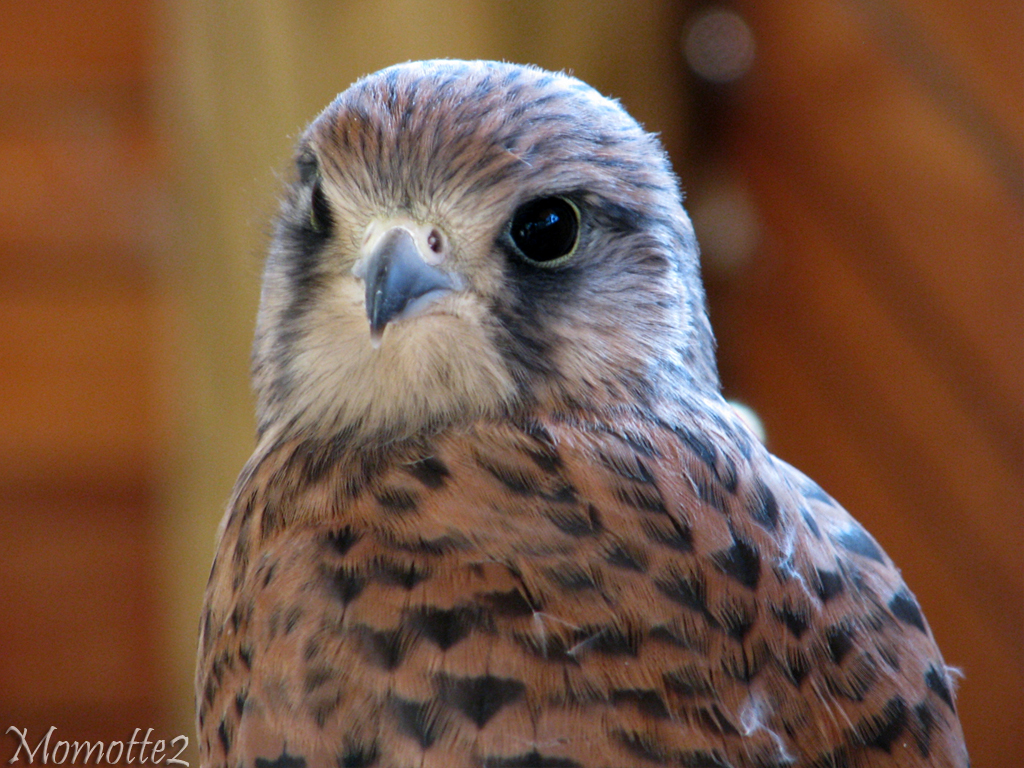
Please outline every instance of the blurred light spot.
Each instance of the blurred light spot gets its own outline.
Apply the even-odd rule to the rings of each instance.
[[[766,433],[764,425],[761,419],[754,410],[742,402],[735,400],[729,400],[728,403],[743,421],[759,439],[762,443],[766,443]]]
[[[750,27],[738,13],[722,6],[714,6],[697,14],[684,34],[683,47],[686,59],[693,72],[706,80],[717,83],[727,83],[739,79],[750,69],[755,57],[755,41]]]
[[[712,175],[703,185],[695,189],[689,208],[700,247],[704,266],[721,277],[730,277],[742,271],[751,260],[760,242],[761,225],[754,204],[744,186],[736,179],[724,173]]]

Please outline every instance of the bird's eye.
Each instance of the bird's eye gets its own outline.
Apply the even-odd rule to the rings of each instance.
[[[309,226],[315,232],[322,235],[328,234],[333,226],[333,219],[330,208],[322,187],[323,182],[317,157],[311,149],[306,147],[296,156],[296,163],[300,185],[310,185],[310,197]]]
[[[319,176],[313,181],[310,200],[310,224],[317,233],[327,234],[333,226],[333,219],[328,202],[322,188],[322,180]]]
[[[562,197],[546,197],[536,199],[521,206],[512,218],[510,229],[510,237],[520,252],[528,261],[545,266],[553,266],[561,262],[575,250],[579,231],[579,213],[575,205]]]

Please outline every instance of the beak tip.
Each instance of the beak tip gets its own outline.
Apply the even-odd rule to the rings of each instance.
[[[395,227],[383,236],[382,240],[371,253],[363,271],[363,278],[366,284],[366,311],[370,327],[371,342],[377,347],[388,323],[402,315],[410,305],[414,305],[416,300],[434,292],[450,290],[454,287],[451,277],[423,261],[411,232],[403,228]]]
[[[368,313],[370,342],[374,349],[379,348],[385,330],[388,324],[390,318],[381,316],[381,313]]]

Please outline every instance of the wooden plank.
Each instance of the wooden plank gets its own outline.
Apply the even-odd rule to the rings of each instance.
[[[835,222],[856,234],[859,227],[870,250],[861,257],[861,266],[877,275],[897,266],[905,270],[904,285],[932,303],[980,359],[975,374],[995,391],[985,393],[1019,415],[1024,395],[1024,367],[1015,353],[1022,320],[1020,291],[1024,284],[1024,224],[1019,207],[989,168],[979,148],[895,64],[885,50],[865,37],[868,30],[832,3],[819,2],[761,10],[754,18],[764,44],[760,48],[759,78],[749,90],[751,139],[765,143],[764,154],[784,153],[789,163],[807,173],[806,183],[820,191],[823,204],[831,205],[837,220],[845,209],[848,220]]]
[[[155,586],[148,522],[149,510],[145,505],[91,503],[78,497],[47,494],[27,496],[5,492],[0,509],[0,535],[6,543],[4,558],[0,558],[0,603],[7,607],[8,620],[0,623],[0,680],[0,707],[11,724],[19,724],[18,715],[43,709],[95,707],[131,714],[127,707],[153,700],[155,689],[154,603],[151,597]],[[77,723],[49,723],[72,729]],[[134,721],[125,716],[124,726]]]
[[[143,263],[155,251],[158,234],[165,225],[166,201],[158,192],[156,181],[155,142],[148,135],[119,135],[109,129],[92,136],[51,137],[23,134],[0,137],[0,219],[0,274],[46,281],[69,279],[73,281],[112,277],[124,269],[141,279],[150,266]]]
[[[4,2],[4,23],[0,29],[0,83],[6,84],[30,82],[38,87],[59,83],[131,82],[148,77],[153,57],[153,9],[150,3],[131,0],[40,0],[32,2]]]
[[[159,151],[150,135],[119,135],[111,126],[97,126],[95,131],[67,137],[44,137],[22,134],[5,136],[0,142],[0,165],[6,170],[0,179],[0,241],[9,243],[36,242],[40,239],[49,243],[86,243],[99,247],[118,246],[123,248],[153,246],[154,203],[156,183],[154,158]]]
[[[156,430],[153,400],[155,303],[151,296],[137,291],[123,292],[98,288],[74,295],[41,291],[0,295],[0,369],[6,372],[0,379],[0,487],[20,483],[41,484],[54,483],[64,487],[103,488],[144,485],[153,479]]]
[[[0,140],[13,136],[29,136],[37,138],[95,137],[99,134],[107,135],[114,133],[129,138],[151,132],[152,108],[149,82],[79,85],[68,82],[47,83],[44,87],[32,82],[7,83],[0,80]]]
[[[76,293],[95,290],[120,292],[149,291],[156,279],[153,252],[135,249],[125,250],[115,244],[103,249],[87,243],[66,243],[51,247],[44,243],[5,243],[0,237],[0,284],[5,292],[44,290],[50,292],[66,291]]]
[[[1016,0],[990,0],[984,3],[966,3],[961,0],[903,0],[893,5],[927,47],[934,51],[934,56],[952,75],[960,86],[990,114],[1003,135],[1013,143],[1019,156],[1024,153],[1024,57],[1021,44],[1024,39],[1024,5]]]

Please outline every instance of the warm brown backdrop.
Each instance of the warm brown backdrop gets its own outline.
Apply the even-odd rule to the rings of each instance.
[[[1024,6],[1013,0],[820,0],[736,3],[754,32],[758,54],[744,79],[717,87],[688,76],[678,43],[697,7],[667,0],[539,2],[386,0],[374,4],[271,0],[229,6],[212,0],[44,0],[4,3],[0,23],[0,539],[6,543],[0,571],[0,760],[14,753],[7,726],[28,727],[31,739],[56,724],[58,738],[127,738],[134,727],[155,727],[163,738],[190,731],[190,658],[199,599],[220,507],[252,441],[245,367],[265,224],[291,138],[335,92],[361,73],[403,59],[442,55],[501,57],[570,69],[625,102],[672,150],[707,247],[707,274],[727,389],[761,413],[773,449],[811,474],[863,521],[902,566],[951,662],[965,670],[959,704],[976,767],[1010,765],[1022,757],[1022,543],[1024,366],[1021,344],[1024,297],[1024,65]]]

